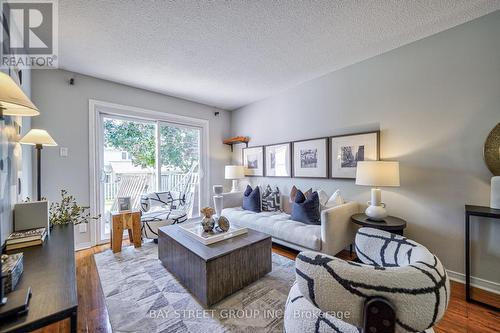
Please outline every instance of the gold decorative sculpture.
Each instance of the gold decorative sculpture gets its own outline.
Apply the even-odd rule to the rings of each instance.
[[[500,176],[500,123],[498,123],[492,130],[489,134],[484,145],[484,158],[488,169],[492,172],[494,176]]]
[[[215,211],[213,208],[209,207],[205,207],[200,210],[200,211],[203,216],[204,216],[201,223],[203,228],[205,232],[212,232],[215,225],[215,222],[212,216],[214,215]]]

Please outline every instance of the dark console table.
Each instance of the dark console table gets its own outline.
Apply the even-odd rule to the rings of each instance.
[[[28,332],[67,318],[71,318],[71,332],[76,332],[77,326],[77,304],[78,306],[76,282],[73,225],[67,225],[54,227],[42,246],[37,246],[9,252],[9,253],[24,252],[24,271],[20,281],[16,287],[18,289],[31,287],[32,295],[29,305],[29,310],[26,315],[0,323],[0,332]]]
[[[500,310],[498,307],[472,299],[470,291],[470,249],[470,217],[473,216],[491,218],[498,220],[500,219],[500,209],[494,209],[489,207],[469,205],[465,205],[465,260],[466,298],[466,302],[472,302],[480,304],[488,307],[498,311]]]

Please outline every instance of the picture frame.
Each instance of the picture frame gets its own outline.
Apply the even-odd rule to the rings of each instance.
[[[371,131],[373,132],[356,133],[330,137],[330,179],[356,179],[356,169],[358,161],[379,160],[380,156],[380,131]]]
[[[119,197],[117,198],[118,202],[118,209],[121,213],[123,211],[127,211],[131,210],[131,198],[129,197]]]
[[[264,163],[265,168],[264,173],[266,177],[273,177],[290,178],[292,175],[291,143],[287,143],[275,144],[265,146],[264,149],[265,154]]]
[[[264,177],[264,146],[258,146],[256,147],[251,147],[243,148],[242,152],[243,156],[244,175],[250,177]]]
[[[323,179],[328,178],[329,160],[328,156],[329,152],[328,146],[329,142],[328,138],[318,138],[316,139],[311,139],[292,142],[292,154],[293,158],[292,163],[292,174],[294,178],[321,178]]]

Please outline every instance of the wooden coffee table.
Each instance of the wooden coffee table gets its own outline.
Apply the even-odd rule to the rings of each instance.
[[[272,271],[272,245],[271,236],[249,229],[247,234],[239,236],[209,245],[204,245],[187,235],[176,224],[159,228],[159,239],[158,244],[159,258],[166,269],[171,273],[205,306],[210,306],[216,303],[267,274]]]

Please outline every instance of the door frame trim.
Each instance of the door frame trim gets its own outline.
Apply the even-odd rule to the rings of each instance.
[[[166,122],[183,125],[200,127],[202,131],[201,138],[201,142],[200,167],[201,165],[200,184],[205,190],[200,192],[200,206],[207,206],[209,202],[209,187],[211,182],[210,175],[209,150],[210,146],[209,142],[209,121],[207,120],[137,107],[108,102],[93,99],[89,99],[89,167],[90,211],[93,217],[99,213],[100,191],[99,182],[99,167],[101,156],[99,156],[98,144],[102,141],[98,127],[100,123],[100,114],[105,114],[157,121]],[[99,234],[100,230],[96,227],[96,223],[89,223],[90,239],[91,246],[101,243],[105,243],[109,240],[102,241]]]

